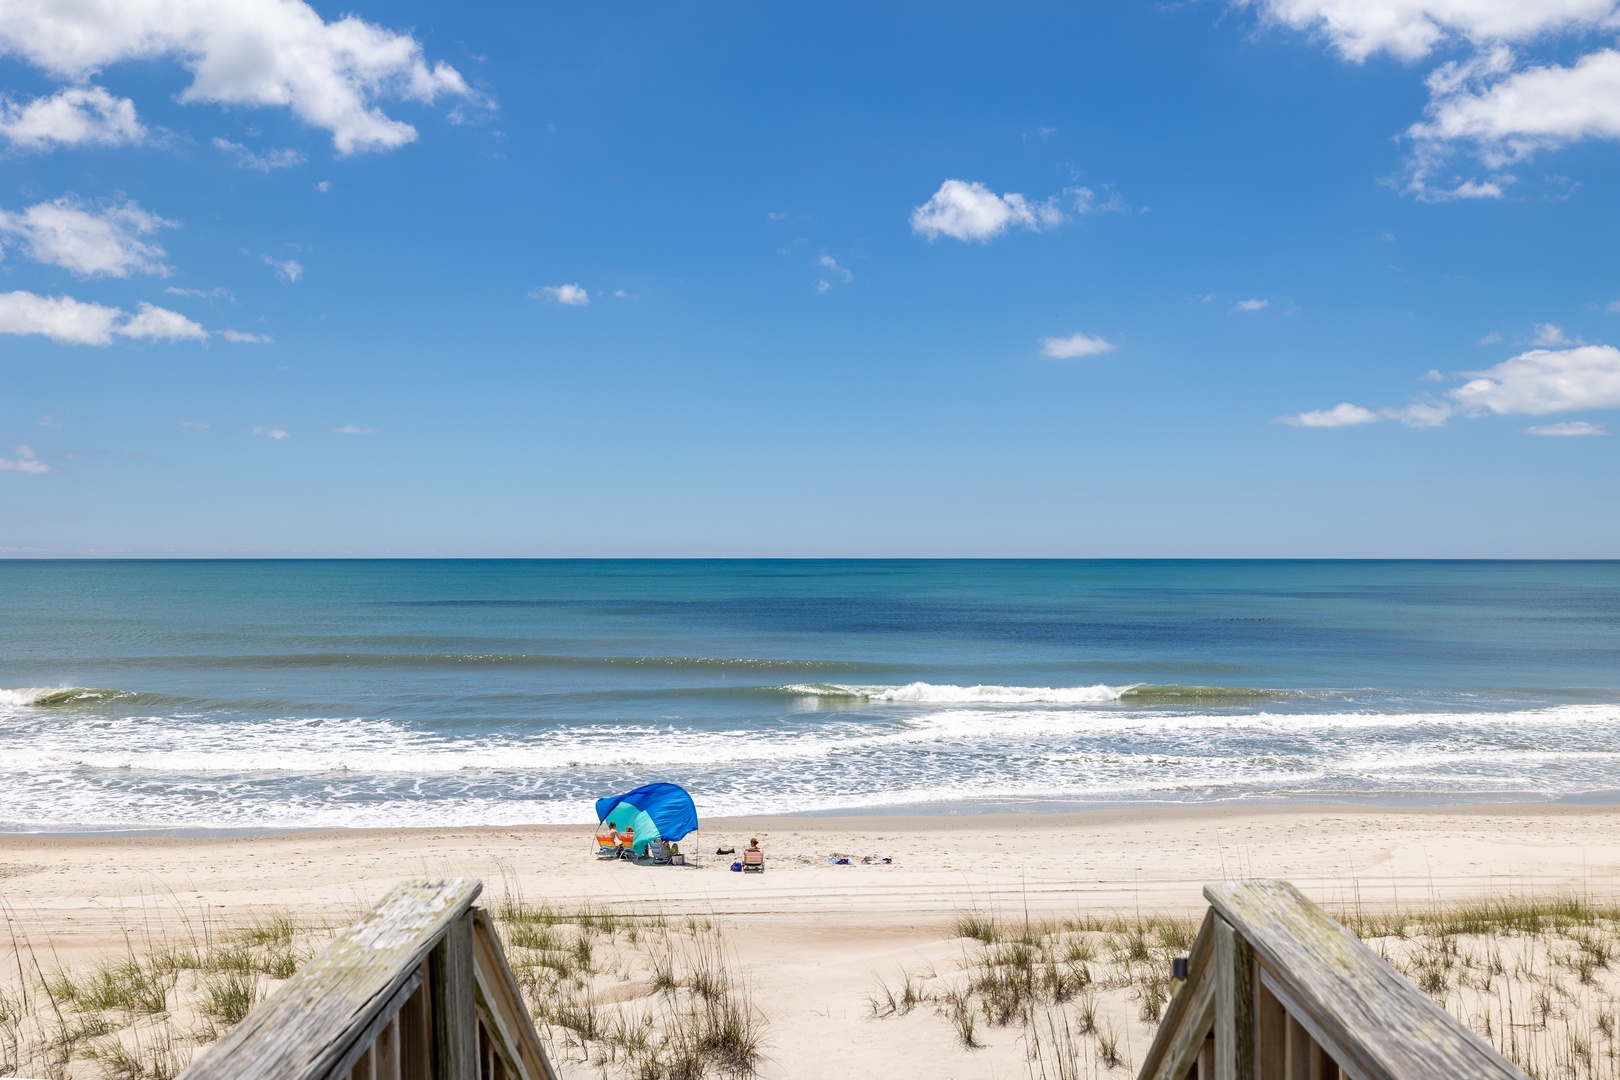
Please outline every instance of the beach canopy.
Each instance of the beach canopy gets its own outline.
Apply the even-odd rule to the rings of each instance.
[[[647,846],[653,840],[678,841],[699,828],[695,806],[689,794],[680,786],[669,783],[652,783],[623,794],[599,799],[595,805],[599,820],[603,825],[612,824],[622,832],[627,826],[634,829],[634,854],[643,855]]]

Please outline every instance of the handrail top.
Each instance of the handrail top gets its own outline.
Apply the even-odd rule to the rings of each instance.
[[[447,929],[467,912],[483,888],[480,878],[453,877],[412,879],[400,883],[191,1064],[179,1080],[319,1080],[354,1039],[412,976]]]
[[[1364,1080],[1410,1080],[1417,1077],[1453,1077],[1471,1080],[1528,1080],[1526,1074],[1504,1058],[1464,1024],[1443,1009],[1286,880],[1247,880],[1207,884],[1203,891],[1216,913],[1246,939],[1261,959],[1264,973],[1306,1026],[1323,1039],[1343,1067]]]

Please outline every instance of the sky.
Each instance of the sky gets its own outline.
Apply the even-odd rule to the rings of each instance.
[[[1620,557],[1620,4],[1615,0],[1195,0],[1183,3],[445,3],[297,0],[0,0],[0,556],[472,556]]]

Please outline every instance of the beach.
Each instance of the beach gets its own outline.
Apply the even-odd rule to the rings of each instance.
[[[54,961],[72,967],[204,919],[225,927],[280,908],[307,922],[344,923],[405,876],[469,875],[483,878],[487,905],[509,900],[713,919],[722,928],[767,1023],[763,1076],[1016,1076],[1025,1070],[1016,1028],[983,1031],[984,1049],[964,1053],[939,1018],[926,1010],[879,1021],[867,1002],[879,981],[909,966],[949,967],[963,952],[951,929],[954,916],[971,909],[1014,919],[1081,914],[1202,914],[1202,884],[1237,877],[1286,877],[1330,910],[1418,908],[1480,896],[1579,894],[1609,901],[1620,895],[1620,806],[1567,804],[1449,807],[1266,806],[1102,810],[1078,813],[711,819],[684,846],[697,865],[677,869],[596,861],[587,825],[319,831],[245,836],[0,836],[0,886],[11,927]],[[740,847],[756,835],[768,854],[763,875],[730,873],[717,847]],[[1131,1036],[1144,1046],[1152,1026],[1137,1022]],[[859,865],[866,855],[893,858],[893,865]],[[854,856],[857,865],[828,865],[834,853]]]

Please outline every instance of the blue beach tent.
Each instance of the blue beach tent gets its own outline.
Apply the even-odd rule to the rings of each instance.
[[[634,829],[634,855],[643,855],[648,844],[658,838],[675,843],[699,828],[695,806],[689,794],[680,786],[669,783],[652,783],[623,794],[599,799],[595,805],[599,820],[604,825],[611,823],[622,832],[627,826]]]

